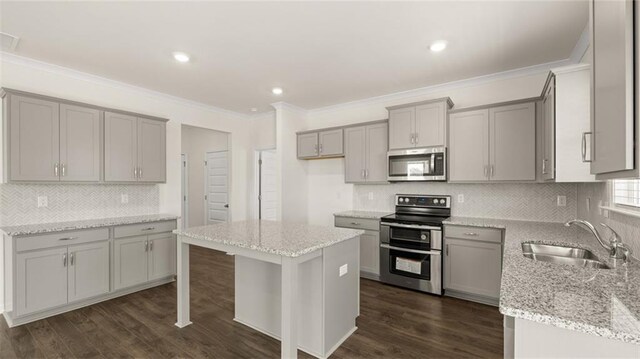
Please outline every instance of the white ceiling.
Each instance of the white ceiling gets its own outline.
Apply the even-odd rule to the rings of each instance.
[[[117,80],[246,114],[255,106],[261,112],[271,110],[269,103],[282,101],[310,109],[539,64],[568,58],[587,22],[588,4],[583,1],[367,2],[26,2],[1,1],[0,6],[0,30],[21,37],[16,54]],[[433,54],[428,49],[428,44],[439,39],[448,40],[449,46],[443,53]],[[177,64],[170,55],[174,51],[184,51],[192,56],[192,62],[185,65]],[[270,91],[273,86],[283,86],[285,94],[276,98]]]

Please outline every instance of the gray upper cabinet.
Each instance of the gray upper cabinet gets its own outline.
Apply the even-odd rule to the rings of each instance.
[[[449,144],[449,180],[460,182],[475,182],[488,180],[489,142],[489,111],[485,109],[481,110],[453,113],[449,117],[449,131],[450,135]]]
[[[165,182],[166,178],[166,162],[165,158],[166,154],[166,147],[165,123],[160,121],[138,118],[138,180],[148,182]]]
[[[465,110],[452,113],[449,117],[449,164],[450,172],[449,181],[454,182],[515,181],[536,181],[536,168],[535,164],[536,154],[536,131],[535,102],[525,102],[476,110]]]
[[[621,1],[609,1],[600,0],[591,2],[590,17],[593,60],[592,73],[592,105],[591,130],[593,137],[591,173],[596,174],[598,179],[637,177],[640,173],[638,163],[640,157],[634,148],[634,144],[637,139],[637,117],[634,113],[634,104],[635,98],[634,81],[638,81],[638,58],[634,59],[634,41],[636,46],[640,45],[638,30],[634,33],[634,2],[629,0]],[[636,15],[640,12],[636,3]]]
[[[124,182],[131,182],[137,180],[137,137],[138,125],[136,117],[117,113],[105,112],[105,132],[104,136],[105,142],[105,181]]]
[[[387,154],[388,124],[385,122],[349,128],[344,129],[345,137],[345,182],[350,183],[369,183],[373,182],[380,183],[386,182],[387,174]]]
[[[16,95],[9,95],[9,101],[5,101],[5,105],[9,103],[8,110],[9,116],[4,120],[6,130],[8,124],[9,135],[5,144],[5,157],[8,149],[8,180],[13,181],[58,181],[60,173],[59,162],[59,153],[60,137],[59,104],[55,102],[34,98]]]
[[[166,178],[166,134],[165,123],[161,121],[136,117],[119,113],[105,112],[105,182],[164,182]]]
[[[389,149],[393,150],[398,149],[404,149],[418,147],[446,146],[446,121],[447,111],[454,105],[448,97],[441,99],[431,100],[418,103],[388,107],[389,113]]]
[[[338,128],[336,129],[331,129],[299,133],[297,135],[297,157],[300,159],[310,159],[328,157],[338,157],[344,155],[344,147],[343,128]]]
[[[100,181],[101,173],[101,120],[102,112],[98,110],[65,104],[60,104],[60,181]]]

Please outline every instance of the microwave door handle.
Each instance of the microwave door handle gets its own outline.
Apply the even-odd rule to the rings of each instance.
[[[427,251],[411,249],[403,248],[392,246],[385,244],[384,244],[379,245],[383,248],[393,250],[410,253],[422,254],[431,255],[441,255],[441,251]]]
[[[435,155],[431,155],[430,166],[430,174],[432,174],[433,176],[435,169],[435,160],[436,156]]]

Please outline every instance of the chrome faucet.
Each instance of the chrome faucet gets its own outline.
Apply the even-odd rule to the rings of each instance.
[[[623,259],[626,263],[632,253],[630,248],[622,242],[622,240],[618,233],[605,223],[599,224],[603,227],[608,229],[613,234],[612,239],[607,241],[608,243],[604,241],[595,227],[589,222],[584,220],[574,219],[565,223],[565,226],[569,227],[574,224],[579,225],[591,231],[602,247],[609,251],[610,257],[614,259]]]

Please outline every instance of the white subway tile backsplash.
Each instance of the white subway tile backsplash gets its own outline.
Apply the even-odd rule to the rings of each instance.
[[[151,214],[159,212],[159,190],[157,185],[143,185],[69,184],[0,184],[0,225],[6,226],[64,221]],[[38,207],[38,197],[47,197],[47,207]],[[128,203],[121,203],[122,193],[127,193]]]
[[[561,222],[575,218],[577,210],[577,184],[512,184],[506,183],[484,184],[454,184],[434,182],[422,182],[418,183],[396,183],[389,185],[354,185],[354,210],[384,211],[393,212],[395,195],[400,193],[417,194],[452,195],[452,212],[454,216],[493,218],[536,221]],[[557,196],[566,196],[566,206],[557,206]],[[369,192],[374,192],[373,200],[369,200]],[[459,194],[464,198],[462,203],[458,201]]]

